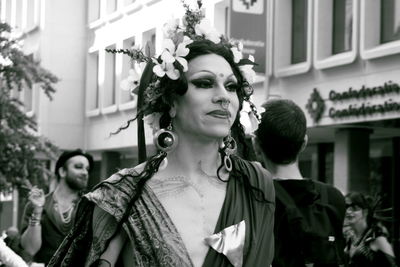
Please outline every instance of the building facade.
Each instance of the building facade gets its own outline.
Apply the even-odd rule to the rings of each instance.
[[[380,196],[385,204],[393,207],[392,213],[385,214],[400,219],[399,195],[400,185],[399,166],[400,140],[400,0],[314,0],[280,0],[268,2],[272,15],[267,23],[271,24],[272,47],[267,57],[272,61],[271,71],[268,80],[268,98],[281,97],[292,99],[305,111],[308,121],[308,133],[310,143],[300,159],[300,166],[305,176],[334,184],[344,193],[352,191],[361,191]],[[399,250],[399,223],[391,224],[395,247]]]

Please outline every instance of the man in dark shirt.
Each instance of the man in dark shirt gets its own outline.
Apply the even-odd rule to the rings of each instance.
[[[304,178],[300,172],[298,165],[298,156],[306,146],[308,137],[306,133],[307,127],[304,112],[292,101],[283,99],[269,100],[264,106],[265,111],[262,115],[262,119],[256,134],[256,144],[255,148],[263,164],[271,173],[274,179],[276,194],[275,227],[275,257],[272,266],[282,266],[286,267],[295,266],[340,266],[343,262],[344,240],[342,230],[345,211],[345,203],[344,198],[340,191],[330,185]],[[318,207],[322,207],[318,213]]]
[[[93,157],[79,149],[71,151],[65,151],[59,158],[56,164],[55,173],[58,180],[58,184],[55,190],[47,195],[44,194],[43,190],[33,186],[29,194],[28,202],[25,208],[21,228],[21,245],[24,250],[33,257],[33,261],[47,264],[51,257],[57,249],[72,226],[76,211],[76,205],[80,197],[81,192],[87,187],[88,179],[88,174],[93,165]]]

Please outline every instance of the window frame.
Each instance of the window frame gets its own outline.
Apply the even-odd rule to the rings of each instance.
[[[380,18],[381,16],[380,1],[374,0],[361,0],[360,28],[360,34],[361,38],[360,43],[360,49],[361,59],[368,60],[400,53],[400,40],[397,40],[385,43],[380,43],[381,22]]]
[[[315,68],[320,70],[350,64],[354,62],[357,56],[358,50],[358,20],[358,13],[359,5],[358,0],[353,0],[353,6],[352,10],[353,14],[352,29],[352,46],[350,50],[335,54],[332,53],[333,39],[333,8],[328,8],[333,6],[333,0],[315,0],[314,17],[314,32],[313,45],[314,49],[313,54],[313,63]],[[326,19],[330,22],[324,23],[324,19]]]
[[[274,48],[275,50],[273,54],[274,58],[273,73],[275,77],[284,77],[296,75],[308,72],[311,68],[312,54],[312,20],[313,0],[306,0],[307,4],[306,28],[307,30],[306,43],[306,60],[303,62],[292,64],[291,60],[292,42],[291,38],[292,32],[292,17],[289,21],[287,18],[287,14],[292,14],[292,0],[280,0],[274,2]]]

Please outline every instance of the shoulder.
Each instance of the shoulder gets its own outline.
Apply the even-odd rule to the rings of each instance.
[[[377,236],[372,242],[371,240],[370,246],[372,250],[376,251],[380,251],[384,252],[384,253],[394,257],[394,253],[391,245],[385,236]]]
[[[327,200],[327,204],[335,210],[336,210],[337,214],[340,218],[342,220],[344,219],[346,208],[345,198],[341,191],[337,189],[337,188],[329,184],[320,182],[318,181],[314,181],[317,188],[320,193],[320,194],[324,194],[324,192],[325,192]]]
[[[235,162],[240,172],[244,172],[248,178],[251,185],[261,190],[265,193],[266,198],[270,201],[274,202],[275,197],[275,193],[272,176],[259,162],[253,161],[249,161],[242,159],[238,157],[235,157]]]
[[[85,198],[94,203],[99,207],[116,218],[121,218],[131,200],[135,195],[137,191],[137,184],[141,178],[140,174],[143,169],[144,163],[133,168],[129,168],[123,169],[119,171],[100,183],[90,192],[84,195]]]
[[[317,187],[319,191],[325,190],[328,196],[328,201],[332,204],[345,205],[345,200],[344,196],[341,191],[332,185],[325,183],[317,181],[314,181],[314,182]]]

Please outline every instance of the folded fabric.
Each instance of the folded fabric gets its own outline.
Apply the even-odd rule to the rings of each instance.
[[[234,267],[241,267],[243,264],[243,250],[245,239],[245,221],[243,220],[238,223],[225,228],[221,232],[217,233],[205,238],[205,242],[215,250],[220,253],[224,254],[230,262]]]

